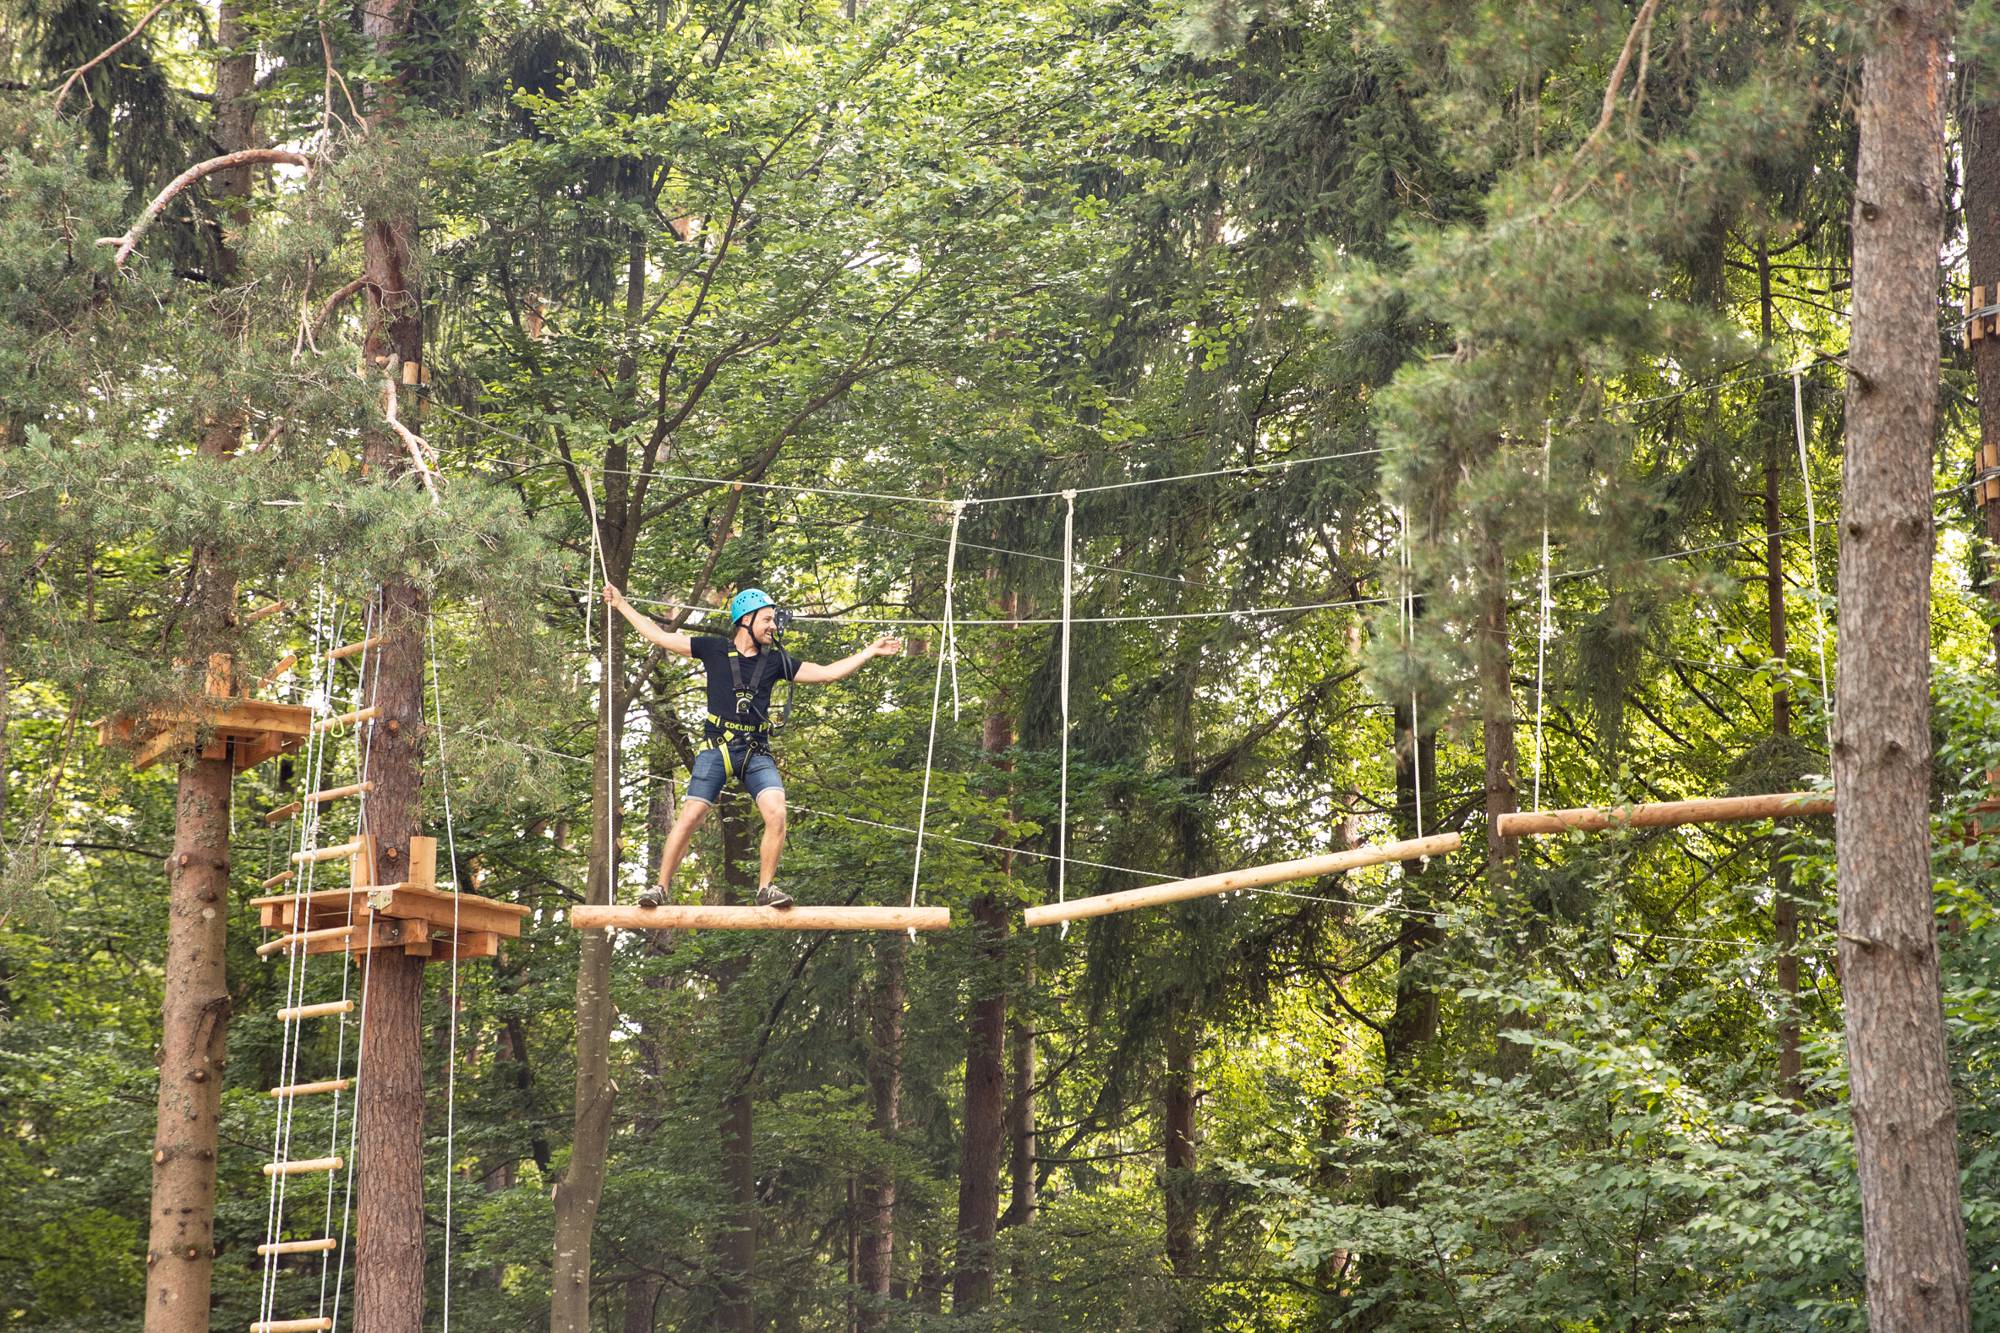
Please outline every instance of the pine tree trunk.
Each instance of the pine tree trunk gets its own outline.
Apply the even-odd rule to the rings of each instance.
[[[1008,905],[992,895],[981,894],[970,905],[979,959],[974,969],[965,1076],[957,1222],[957,1251],[953,1285],[953,1314],[959,1317],[983,1307],[993,1296],[1000,1177],[1006,1114],[1005,1036],[1007,1019],[1006,963],[1009,922]],[[983,724],[982,749],[1003,772],[1010,766],[999,758],[1014,744],[1015,732],[1009,703],[1003,694],[995,700]],[[1006,617],[1017,615],[1017,598],[1009,593],[1000,599]],[[1011,853],[1003,853],[1003,865],[1011,870]]]
[[[1977,61],[1964,61],[1958,65],[1964,161],[1963,200],[1967,238],[1967,265],[1970,284],[1984,288],[1984,305],[2000,303],[2000,97],[1989,81],[1993,74]],[[1980,459],[2000,458],[2000,336],[1986,336],[1969,344],[1976,384],[1979,416]],[[2000,500],[1986,501],[1983,486],[1977,490],[1986,539],[1996,550],[1989,557],[1984,586],[1988,597],[2000,608]],[[1992,631],[1996,666],[2000,669],[2000,614],[1996,614]]]
[[[1004,1041],[1008,1003],[1003,978],[1008,931],[1008,910],[996,897],[982,894],[972,902],[971,915],[979,952],[970,1017],[965,1076],[957,1222],[957,1260],[952,1284],[954,1316],[962,1316],[983,1307],[992,1297],[1006,1090]]]
[[[1037,1040],[1032,1003],[1036,982],[1034,956],[1031,951],[1023,956],[1021,984],[1013,1001],[1013,1014],[1008,1035],[1013,1086],[1008,1103],[1008,1138],[1010,1149],[1010,1198],[998,1225],[1002,1228],[1033,1222],[1038,1210],[1036,1108]]]
[[[229,906],[229,819],[234,760],[227,754],[220,758],[189,757],[180,764],[177,781],[175,847],[169,862],[169,919],[165,969],[145,1322],[146,1333],[192,1333],[209,1327],[214,1251],[213,1227],[222,1079],[231,1009],[225,959]],[[197,544],[192,553],[196,582],[189,613],[188,659],[203,664],[221,649],[234,616],[235,584],[223,549]],[[222,153],[253,146],[255,55],[246,49],[216,60],[215,142]],[[203,425],[197,448],[204,457],[223,458],[236,452],[242,428],[241,411],[232,405],[219,408]],[[248,166],[214,174],[211,185],[222,199],[238,201],[224,211],[237,226],[246,219],[252,171]],[[215,37],[224,51],[244,44],[246,35],[237,0],[224,0]],[[236,266],[230,237],[217,237],[213,254],[216,282],[227,282]],[[231,672],[218,683],[232,687]]]
[[[716,1327],[741,1333],[755,1333],[757,1319],[751,1280],[755,1265],[757,1207],[755,1165],[754,1109],[747,1068],[733,1081],[720,1106],[719,1140],[724,1190],[723,1217],[714,1242],[715,1264],[720,1275]],[[749,869],[756,850],[741,806],[728,800],[719,810],[723,839],[723,869],[727,902],[748,903],[755,888]],[[719,973],[717,1003],[727,1011],[730,992],[742,977],[743,961],[731,960]]]
[[[1938,378],[1939,255],[1945,206],[1943,101],[1950,10],[1943,0],[1871,6],[1872,42],[1864,61],[1858,115],[1860,138],[1853,231],[1853,315],[1839,590],[1841,664],[1835,745],[1839,943],[1871,1326],[1906,1333],[1969,1327],[1969,1277],[1957,1169],[1955,1118],[1942,1019],[1928,828],[1930,605],[1933,548],[1931,470]]]
[[[1499,532],[1487,532],[1482,552],[1478,666],[1485,774],[1485,803],[1490,874],[1497,886],[1508,880],[1519,839],[1499,836],[1500,817],[1518,810],[1518,757],[1512,689],[1512,661],[1506,557]]]
[[[1798,915],[1792,889],[1789,847],[1782,833],[1770,842],[1770,862],[1773,885],[1773,932],[1778,954],[1776,969],[1780,1011],[1777,1029],[1780,1094],[1796,1102],[1802,1098],[1798,1008],[1799,960],[1796,952]],[[1784,406],[1785,385],[1780,381],[1767,388],[1768,409],[1764,415],[1765,454],[1763,503],[1766,537],[1767,620],[1770,656],[1781,664],[1788,654],[1788,627],[1782,540],[1784,521],[1780,491],[1794,434]],[[1774,336],[1774,307],[1768,246],[1760,242],[1757,255],[1760,297],[1760,325],[1763,344],[1769,348]],[[1791,735],[1790,691],[1781,673],[1772,688],[1772,737],[1782,745]]]
[[[1383,1035],[1385,1070],[1391,1083],[1410,1075],[1423,1048],[1437,1036],[1440,1004],[1426,956],[1444,937],[1432,917],[1407,914],[1400,925],[1397,948],[1398,967],[1393,1010]],[[1410,712],[1406,706],[1396,708],[1398,743],[1396,771],[1398,837],[1418,837],[1420,795],[1424,819],[1435,819],[1435,807],[1428,802],[1435,789],[1435,732],[1428,730],[1413,737]],[[1419,910],[1429,909],[1428,869],[1416,862],[1405,866],[1406,884],[1404,902]],[[1434,825],[1426,823],[1423,831],[1434,831]]]
[[[1195,1058],[1198,1045],[1198,1021],[1185,1013],[1169,1023],[1165,1044],[1166,1065],[1162,1091],[1162,1114],[1165,1139],[1162,1183],[1165,1217],[1165,1250],[1175,1277],[1186,1281],[1195,1275],[1197,1259],[1197,1233],[1195,1087]]]
[[[615,1092],[609,1074],[610,1035],[614,1014],[609,978],[614,945],[608,931],[581,931],[576,988],[576,1074],[570,1159],[555,1187],[554,1256],[550,1326],[553,1333],[590,1333],[592,1231],[601,1200],[611,1135]],[[595,740],[590,842],[585,899],[592,905],[612,902],[618,826],[614,784],[622,735],[623,705],[611,683],[624,679],[622,621],[613,619],[604,641],[603,682]],[[622,569],[613,578],[622,586]]]
[[[899,933],[888,933],[876,942],[877,973],[871,1007],[871,1042],[867,1056],[872,1130],[885,1144],[894,1143],[899,1130],[904,1032],[906,937]],[[887,1327],[893,1268],[897,1183],[893,1171],[884,1166],[871,1166],[862,1176],[860,1191],[861,1237],[856,1280],[862,1296],[856,1327],[868,1333]]]

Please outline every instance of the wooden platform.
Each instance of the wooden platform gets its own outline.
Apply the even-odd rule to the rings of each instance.
[[[384,884],[354,883],[302,893],[276,894],[252,899],[262,927],[290,936],[353,927],[351,934],[328,934],[298,941],[307,955],[347,951],[358,954],[390,948],[434,961],[495,956],[501,938],[518,938],[531,907],[435,888],[436,839],[419,837],[410,841],[411,880]],[[371,880],[376,862],[371,837],[355,838],[356,849],[345,858],[351,877]],[[285,957],[292,945],[273,953]]]
[[[99,745],[131,748],[133,769],[142,771],[163,759],[196,749],[203,759],[231,758],[237,773],[302,747],[312,733],[313,717],[311,708],[242,697],[236,687],[232,659],[224,653],[209,658],[204,696],[198,701],[165,705],[137,714],[116,714],[98,722]]]
[[[790,908],[697,905],[648,908],[633,906],[582,905],[571,908],[571,925],[577,928],[747,930],[786,931],[893,930],[947,930],[951,925],[950,909],[937,907],[818,906],[800,904]]]

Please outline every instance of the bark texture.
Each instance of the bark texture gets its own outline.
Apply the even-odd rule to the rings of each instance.
[[[209,1325],[214,1253],[213,1227],[221,1088],[231,1008],[225,965],[230,868],[229,825],[233,759],[188,757],[178,771],[175,843],[168,865],[169,913],[148,1257],[149,1275],[144,1327],[148,1333],[205,1333]],[[249,147],[254,133],[254,54],[234,51],[246,38],[238,3],[225,0],[218,17],[215,136],[223,153]],[[190,603],[187,658],[199,664],[223,650],[233,617],[235,582],[224,550],[207,543],[192,550],[196,584]],[[243,428],[240,410],[221,409],[204,423],[198,443],[200,454],[220,459],[235,452]],[[241,223],[253,179],[250,166],[217,173],[212,181],[226,217]],[[210,252],[215,282],[228,282],[237,264],[229,236],[218,235]]]
[[[1940,0],[1870,6],[1871,42],[1864,61],[1858,116],[1860,139],[1853,232],[1853,312],[1839,599],[1842,656],[1834,753],[1841,963],[1871,1325],[1904,1333],[1968,1328],[1969,1280],[1955,1146],[1955,1113],[1946,1060],[1930,867],[1929,607],[1933,547],[1931,463],[1938,378],[1939,255],[1945,215],[1943,125],[1949,7]]]
[[[877,972],[871,1002],[871,1044],[867,1055],[872,1130],[885,1144],[894,1143],[899,1131],[904,1028],[906,936],[891,932],[875,942]],[[868,1333],[887,1327],[893,1268],[897,1182],[893,1171],[885,1166],[872,1166],[862,1175],[859,1192],[861,1231],[857,1261],[857,1284],[862,1297],[857,1310],[856,1327]]]

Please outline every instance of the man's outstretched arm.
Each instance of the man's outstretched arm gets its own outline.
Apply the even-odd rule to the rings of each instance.
[[[667,631],[651,618],[635,609],[615,587],[607,583],[603,591],[604,600],[627,620],[643,638],[667,650],[685,657],[692,657],[691,637],[687,634]]]
[[[899,638],[884,634],[866,647],[831,664],[801,662],[794,679],[802,683],[823,683],[839,680],[853,673],[874,657],[899,654],[903,646]]]

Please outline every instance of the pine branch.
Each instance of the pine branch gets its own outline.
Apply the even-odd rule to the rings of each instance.
[[[108,59],[140,34],[157,15],[176,0],[160,0],[137,24],[117,41],[93,58],[71,72],[55,95],[52,109],[58,111],[72,88],[88,72]]]
[[[426,461],[427,443],[401,422],[398,415],[398,385],[393,376],[385,379],[383,395],[383,413],[387,423],[403,442],[434,506],[438,503],[439,497],[433,474]]]
[[[311,165],[312,159],[304,154],[284,149],[260,148],[241,150],[206,160],[187,169],[166,186],[146,207],[125,234],[120,237],[99,239],[98,246],[115,246],[114,263],[120,269],[169,202],[177,195],[195,182],[213,173],[245,165],[281,163],[303,167]]]

